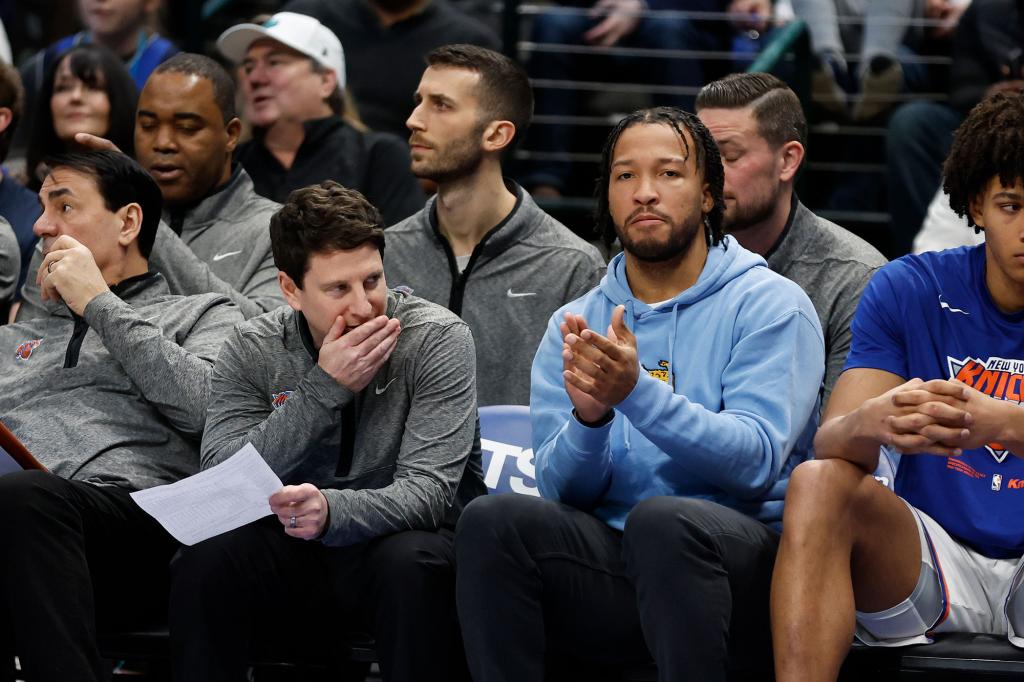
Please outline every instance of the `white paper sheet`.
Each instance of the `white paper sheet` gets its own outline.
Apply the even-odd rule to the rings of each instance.
[[[282,488],[282,483],[250,442],[222,463],[178,482],[131,493],[132,497],[141,508],[156,519],[172,536],[185,545],[192,545],[225,532],[233,530],[272,513],[269,504],[269,496]]]

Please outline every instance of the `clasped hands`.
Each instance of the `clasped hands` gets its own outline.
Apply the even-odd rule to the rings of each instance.
[[[877,431],[875,435],[880,442],[902,453],[917,453],[947,456],[960,456],[964,450],[976,448],[1000,439],[1007,418],[1006,411],[1008,404],[987,395],[957,380],[929,380],[913,379],[865,403],[863,407],[869,414],[869,421]]]
[[[625,307],[620,305],[614,311],[605,337],[590,328],[583,316],[567,312],[560,328],[563,339],[562,358],[565,387],[579,419],[586,423],[599,422],[635,388],[639,375],[636,338],[624,323]]]

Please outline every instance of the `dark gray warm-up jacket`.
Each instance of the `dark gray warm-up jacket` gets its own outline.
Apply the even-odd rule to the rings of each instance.
[[[477,388],[480,406],[503,404],[529,405],[532,361],[552,314],[563,305],[578,298],[597,285],[606,268],[599,251],[539,208],[526,191],[508,180],[509,189],[518,196],[514,210],[477,245],[465,270],[459,274],[451,247],[438,228],[435,196],[422,211],[387,229],[384,262],[387,282],[390,287],[407,286],[418,296],[448,308],[467,322],[475,338],[477,365]]]
[[[393,353],[368,386],[356,395],[340,385],[317,364],[318,357],[304,317],[286,306],[239,325],[225,345],[215,366],[211,403],[201,449],[204,469],[223,461],[250,441],[285,484],[311,483],[323,490],[330,507],[330,522],[322,542],[337,547],[408,529],[435,530],[443,524],[453,525],[464,504],[483,492],[477,415],[473,340],[466,324],[441,307],[399,292],[389,292],[386,313],[402,322],[400,336]]]
[[[63,478],[141,489],[172,482],[198,470],[198,446],[204,426],[214,360],[231,327],[242,320],[237,308],[219,294],[184,297],[170,295],[161,275],[150,273],[129,279],[91,300],[80,319],[61,302],[46,302],[46,315],[0,328],[0,418],[44,465]]]

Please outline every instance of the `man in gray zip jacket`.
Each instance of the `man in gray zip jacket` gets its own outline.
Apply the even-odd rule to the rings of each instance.
[[[242,126],[236,115],[234,86],[229,75],[216,62],[202,55],[181,53],[160,65],[150,77],[139,98],[135,134],[135,149],[139,161],[158,183],[164,198],[164,210],[149,266],[164,276],[172,293],[189,295],[216,291],[229,297],[248,319],[283,304],[270,247],[268,224],[279,205],[256,194],[249,176],[240,165],[231,164]],[[18,320],[29,319],[43,313],[36,284],[30,276],[23,288]],[[109,149],[110,143],[93,137],[91,144]],[[38,248],[33,257],[34,273],[43,255]]]
[[[423,210],[389,229],[385,268],[390,284],[408,286],[417,295],[444,306],[462,317],[472,330],[476,344],[479,405],[529,404],[531,362],[553,312],[596,286],[605,269],[599,251],[542,211],[524,189],[502,177],[501,156],[530,123],[533,101],[528,80],[522,68],[500,53],[470,45],[450,45],[433,50],[416,94],[417,106],[408,120],[414,175],[438,182],[438,193]]]
[[[386,287],[381,256],[385,237],[379,213],[357,192],[330,181],[295,191],[270,225],[281,287],[289,305],[238,326],[218,357],[201,457],[204,468],[222,461],[251,442],[286,485],[269,499],[275,516],[182,550],[173,562],[170,622],[175,679],[191,682],[243,679],[246,656],[262,636],[299,647],[323,647],[340,626],[367,629],[375,636],[384,680],[449,680],[462,662],[454,610],[453,526],[464,504],[483,491],[477,423],[473,339],[466,324],[444,308]]]
[[[0,328],[0,418],[49,471],[18,471],[0,477],[0,667],[10,671],[13,654],[19,655],[25,678],[35,681],[100,680],[103,668],[95,642],[97,622],[119,624],[124,617],[159,616],[166,603],[167,564],[175,546],[170,537],[128,497],[131,491],[170,482],[195,472],[214,359],[228,331],[243,318],[224,296],[213,294],[191,297],[171,296],[163,277],[149,271],[146,259],[152,246],[162,201],[158,187],[139,165],[119,152],[97,152],[65,156],[53,162],[39,194],[45,211],[34,226],[46,253],[41,268],[30,276],[41,279],[46,315]]]
[[[764,257],[772,270],[799,284],[815,306],[825,338],[826,368],[820,401],[823,408],[845,364],[852,337],[850,326],[861,295],[871,277],[887,260],[873,246],[843,228],[814,214],[797,199],[794,189],[797,174],[804,159],[807,124],[799,99],[785,83],[769,73],[736,73],[703,86],[696,100],[697,115],[713,134],[722,156],[725,175],[724,197],[726,204],[723,226],[742,246]]]

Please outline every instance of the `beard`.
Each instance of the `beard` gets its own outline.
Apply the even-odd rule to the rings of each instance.
[[[690,216],[679,223],[674,222],[666,215],[650,209],[639,209],[628,217],[622,226],[616,225],[616,231],[623,249],[639,261],[651,263],[661,263],[677,258],[689,251],[698,233],[702,232],[703,222],[703,215]],[[660,240],[654,237],[647,237],[636,239],[629,235],[627,228],[632,219],[641,213],[651,213],[664,220],[670,229],[667,238]]]
[[[447,183],[473,174],[479,167],[483,159],[483,151],[480,147],[478,134],[451,142],[447,147],[440,149],[436,148],[432,150],[435,155],[434,161],[418,165],[414,160],[412,164],[412,172],[416,177],[433,181],[439,184]]]
[[[749,197],[747,201],[742,204],[734,200],[731,212],[728,207],[723,216],[723,229],[727,232],[740,232],[749,228],[763,224],[772,216],[779,201],[779,193],[777,192],[766,197]]]

